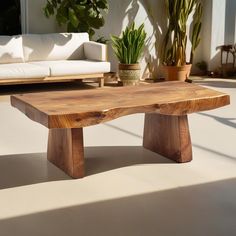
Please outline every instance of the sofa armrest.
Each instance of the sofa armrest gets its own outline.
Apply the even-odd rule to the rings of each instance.
[[[84,52],[86,59],[92,60],[103,61],[107,61],[107,46],[104,44],[91,41],[89,42],[84,42]]]

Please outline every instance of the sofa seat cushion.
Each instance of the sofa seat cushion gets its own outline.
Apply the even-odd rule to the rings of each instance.
[[[62,60],[60,61],[47,61],[31,62],[32,65],[38,65],[48,67],[50,67],[50,75],[53,76],[60,76],[75,75],[92,74],[101,73],[105,73],[110,72],[110,63],[108,62],[102,62],[87,60]]]
[[[42,78],[47,77],[50,75],[50,71],[49,67],[46,66],[34,65],[27,63],[13,63],[11,64],[0,64],[0,79],[14,79],[33,78]]]

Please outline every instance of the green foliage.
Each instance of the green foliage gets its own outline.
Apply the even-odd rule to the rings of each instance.
[[[100,36],[97,40],[96,38],[96,42],[104,44],[110,43],[108,42],[110,41],[103,36]]]
[[[44,8],[44,13],[46,17],[49,17],[56,14],[56,19],[59,25],[67,25],[68,32],[88,32],[91,38],[95,33],[94,29],[98,29],[103,26],[105,22],[103,14],[108,12],[108,4],[107,0],[47,0],[47,4]]]
[[[189,17],[192,12],[195,12],[193,22],[193,29],[190,36],[192,44],[191,54],[190,59],[190,63],[192,63],[194,52],[200,42],[201,21],[202,13],[202,5],[200,0],[165,0],[166,2],[168,21],[168,29],[164,39],[163,45],[162,60],[163,64],[168,65],[181,66],[186,64],[186,56],[187,34],[187,22]]]
[[[121,37],[114,36],[111,36],[112,46],[113,49],[120,63],[129,64],[133,64],[138,63],[138,62],[142,55],[145,43],[146,35],[146,33],[144,29],[144,24],[143,24],[137,29],[135,28],[135,24],[133,23],[130,27],[126,27],[125,31],[123,31]]]

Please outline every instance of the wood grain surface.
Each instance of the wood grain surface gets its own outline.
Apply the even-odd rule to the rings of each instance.
[[[49,129],[48,147],[47,156],[48,160],[54,164],[66,173],[73,178],[80,178],[84,177],[85,172],[84,167],[84,155],[83,136],[83,132],[82,128],[77,128],[73,129]]]
[[[25,114],[31,119],[44,125],[49,128],[78,128],[93,125],[112,120],[119,117],[136,113],[157,113],[167,115],[172,115],[179,116],[201,111],[213,109],[229,104],[230,100],[228,95],[217,91],[196,85],[182,82],[164,82],[156,84],[135,86],[133,87],[123,87],[104,89],[96,89],[76,91],[68,91],[48,92],[11,96],[11,104]]]
[[[152,151],[160,154],[174,161],[181,163],[188,162],[192,160],[192,148],[187,115],[181,116],[174,116],[155,114],[145,114],[144,132],[143,141],[143,146],[148,149]]]

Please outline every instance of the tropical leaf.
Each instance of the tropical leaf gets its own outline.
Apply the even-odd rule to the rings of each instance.
[[[47,0],[45,7],[43,8],[45,16],[48,17],[55,15],[57,21],[60,26],[66,24],[69,32],[88,32],[91,38],[95,33],[94,29],[98,29],[104,25],[105,22],[103,14],[107,12],[109,7],[107,0],[69,0],[71,1],[65,0]]]
[[[69,20],[75,29],[76,27],[77,29],[79,22],[79,21],[75,13],[74,9],[70,8],[69,9]]]

